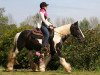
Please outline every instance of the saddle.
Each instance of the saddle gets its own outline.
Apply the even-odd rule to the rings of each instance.
[[[41,30],[42,29],[37,28],[33,28],[32,30],[32,34],[33,34],[35,38],[42,39],[44,38],[44,36]],[[50,38],[53,38],[54,32],[54,30],[51,30],[49,27],[48,29],[50,34]]]
[[[43,39],[44,37],[42,31],[38,28],[33,28],[32,30],[32,34],[33,34],[35,38],[39,39]]]

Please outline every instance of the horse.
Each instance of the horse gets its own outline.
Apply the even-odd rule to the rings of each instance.
[[[42,63],[41,61],[38,66],[40,67],[34,69],[37,69],[42,72],[44,72],[48,63],[53,55],[56,53],[58,55],[60,62],[60,64],[64,67],[66,71],[70,73],[71,71],[71,66],[70,64],[66,62],[65,58],[62,56],[61,49],[64,42],[67,38],[69,35],[73,35],[75,37],[81,42],[83,42],[85,38],[84,35],[78,25],[78,21],[72,24],[69,24],[63,25],[54,29],[51,33],[54,35],[48,40],[50,45],[50,51],[48,55],[48,58],[47,58],[45,63],[43,59]],[[17,54],[18,56],[19,51],[20,51],[25,47],[30,51],[29,54],[30,55],[31,55],[31,51],[34,49],[37,51],[41,51],[42,47],[42,38],[40,38],[44,36],[40,35],[42,36],[39,38],[38,38],[33,35],[35,33],[30,30],[24,30],[24,31],[17,33],[14,39],[14,47],[11,53],[10,55],[9,53],[8,60],[9,58],[7,65],[7,69],[8,71],[12,71],[13,69],[14,63],[16,56]],[[42,59],[46,58],[44,57],[46,56],[42,55]]]

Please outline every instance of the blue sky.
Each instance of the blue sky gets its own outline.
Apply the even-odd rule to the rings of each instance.
[[[6,11],[6,14],[11,14],[17,23],[19,23],[26,19],[29,16],[36,14],[38,11],[39,13],[39,4],[43,1],[47,2],[49,4],[48,9],[48,13],[50,18],[53,20],[58,17],[70,17],[75,19],[76,20],[80,20],[84,18],[85,17],[89,18],[90,17],[96,17],[100,18],[100,0],[0,0],[0,7],[4,7]]]

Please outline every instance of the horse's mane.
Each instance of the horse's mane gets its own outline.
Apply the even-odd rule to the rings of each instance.
[[[70,28],[71,24],[64,24],[66,25],[62,25],[54,29],[54,31],[59,33],[64,34],[70,33]]]

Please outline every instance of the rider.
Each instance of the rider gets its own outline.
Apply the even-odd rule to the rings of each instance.
[[[43,3],[40,3],[40,9],[39,13],[41,18],[41,30],[44,36],[42,43],[42,46],[45,47],[48,45],[48,41],[50,33],[49,35],[49,33],[48,28],[53,29],[53,24],[48,21],[47,7],[49,5],[45,2],[41,2]]]

